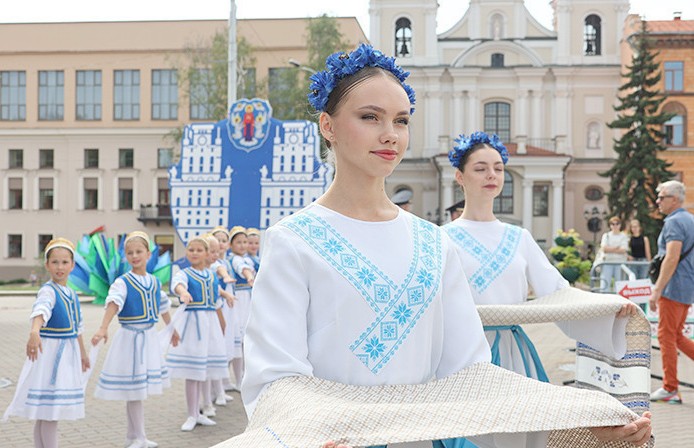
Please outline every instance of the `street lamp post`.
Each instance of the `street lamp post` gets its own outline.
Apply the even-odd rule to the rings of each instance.
[[[288,61],[289,64],[299,69],[307,72],[311,74],[317,74],[316,70],[304,65],[297,60],[292,58],[291,57]]]
[[[592,246],[594,251],[595,249],[597,232],[598,234],[602,229],[602,222],[606,219],[607,213],[605,210],[601,211],[597,207],[593,206],[592,210],[585,210],[583,215],[587,222],[587,226],[589,231],[593,233],[593,241]]]

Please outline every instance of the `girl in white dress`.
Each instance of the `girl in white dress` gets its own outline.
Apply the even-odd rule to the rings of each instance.
[[[350,54],[332,55],[327,62],[327,70],[312,76],[310,100],[320,114],[319,129],[335,156],[335,178],[327,192],[312,204],[268,229],[263,250],[263,267],[258,274],[245,341],[247,369],[242,386],[242,396],[249,415],[268,386],[282,377],[306,375],[354,385],[418,384],[450,375],[474,363],[491,361],[490,352],[455,247],[441,229],[397,207],[389,200],[384,187],[385,178],[390,175],[403,157],[408,146],[411,109],[414,103],[414,91],[403,82],[407,74],[385,55],[364,44]],[[650,433],[650,421],[646,418],[632,430]]]
[[[158,335],[155,326],[160,316],[168,326],[171,320],[169,298],[163,290],[160,281],[146,270],[147,263],[151,255],[149,237],[145,232],[135,231],[127,235],[124,244],[126,258],[131,267],[130,271],[116,279],[110,287],[105,303],[105,312],[101,326],[92,339],[92,344],[97,345],[101,340],[108,341],[108,328],[115,315],[122,327],[115,333],[101,372],[95,392],[97,398],[108,400],[126,400],[127,431],[126,446],[130,448],[151,448],[159,445],[146,439],[143,401],[150,395],[160,395],[170,384],[168,371],[163,361]],[[174,347],[178,344],[179,336],[175,329],[170,341]]]
[[[84,418],[84,373],[91,365],[83,343],[83,325],[79,300],[76,293],[67,286],[68,277],[74,266],[74,245],[68,239],[56,238],[49,242],[45,250],[45,266],[52,279],[40,288],[30,316],[31,329],[26,348],[27,359],[19,379],[13,400],[3,416],[3,421],[14,415],[36,420],[34,428],[34,446],[38,448],[58,448],[58,420],[74,420]]]
[[[213,229],[211,233],[219,243],[219,249],[218,258],[212,266],[213,270],[217,272],[219,281],[225,291],[233,296],[233,300],[226,300],[222,302],[222,310],[226,325],[224,334],[228,361],[233,367],[235,376],[237,373],[237,365],[240,370],[240,362],[233,363],[235,359],[240,359],[242,356],[241,346],[242,338],[239,325],[236,318],[234,287],[235,280],[230,277],[225,283],[224,278],[229,276],[232,271],[231,265],[226,256],[229,249],[229,235],[228,231],[225,227],[219,226]],[[233,387],[229,379],[225,379],[226,384],[223,384],[220,391],[217,385],[215,389],[215,404],[220,405],[225,405],[232,397],[224,393],[225,389],[231,390]]]
[[[235,309],[235,313],[241,337],[241,357],[235,358],[232,362],[236,383],[232,389],[239,389],[244,373],[243,341],[250,311],[252,294],[252,289],[254,284],[256,273],[251,260],[246,256],[248,249],[247,229],[241,226],[234,226],[230,231],[230,246],[231,256],[230,261],[236,282],[234,287],[236,296]]]
[[[188,417],[181,427],[181,431],[192,431],[196,425],[211,426],[217,423],[200,413],[199,404],[202,384],[208,379],[223,379],[228,376],[225,345],[221,323],[216,312],[221,306],[221,298],[219,294],[219,284],[216,278],[207,267],[209,244],[204,237],[197,236],[191,239],[186,246],[186,257],[192,266],[176,272],[171,281],[172,289],[184,304],[184,317],[176,322],[176,328],[180,335],[180,343],[169,350],[166,359],[171,378],[181,378],[186,380],[185,388]]]
[[[247,255],[250,259],[256,272],[259,270],[260,264],[260,256],[259,252],[260,244],[260,231],[255,228],[247,228],[247,238],[248,242],[247,247]]]

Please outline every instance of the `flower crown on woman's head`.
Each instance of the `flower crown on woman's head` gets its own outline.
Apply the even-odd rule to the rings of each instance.
[[[509,158],[509,154],[507,149],[496,134],[490,135],[484,132],[479,131],[471,133],[469,137],[462,134],[455,140],[456,144],[449,152],[449,159],[453,167],[459,168],[462,159],[465,154],[474,147],[479,144],[485,144],[496,150],[500,155],[504,164],[506,164]]]
[[[311,83],[308,98],[310,103],[316,111],[320,112],[324,111],[327,105],[329,96],[340,80],[361,70],[366,67],[377,67],[391,72],[400,82],[408,96],[411,106],[415,105],[415,91],[403,81],[409,76],[409,72],[405,71],[395,63],[395,58],[386,56],[380,51],[367,44],[362,43],[358,48],[348,54],[344,52],[337,52],[326,58],[326,70],[315,73],[310,77]],[[410,108],[410,114],[414,113],[414,107]]]

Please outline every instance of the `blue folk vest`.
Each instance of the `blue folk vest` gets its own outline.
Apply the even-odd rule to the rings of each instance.
[[[71,290],[67,294],[61,288],[52,282],[48,282],[43,286],[48,285],[54,290],[56,300],[52,312],[51,317],[43,328],[39,332],[42,337],[57,338],[73,338],[78,336],[78,327],[81,320],[81,312],[78,298],[75,292]]]
[[[152,277],[152,281],[149,287],[144,286],[133,274],[129,272],[120,277],[127,286],[127,294],[125,302],[121,311],[118,315],[119,323],[126,324],[157,323],[158,319],[161,296],[161,288],[160,283],[157,278]]]
[[[235,278],[236,282],[234,287],[236,291],[248,290],[252,289],[245,277],[237,273],[235,269],[233,269],[233,260],[238,257],[239,258],[244,259],[244,257],[237,255],[233,255],[231,259],[233,273]]]
[[[216,310],[215,305],[218,295],[218,281],[215,276],[211,272],[206,270],[203,276],[191,268],[187,268],[183,270],[188,278],[188,291],[192,297],[192,302],[186,306],[186,311],[205,310]]]

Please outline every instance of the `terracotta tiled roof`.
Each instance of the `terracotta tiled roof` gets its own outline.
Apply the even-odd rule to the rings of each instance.
[[[694,20],[669,20],[667,21],[647,21],[648,29],[651,33],[679,33],[694,32]]]
[[[548,150],[529,145],[526,145],[526,154],[518,154],[517,149],[517,143],[507,143],[505,145],[511,155],[513,156],[517,155],[522,156],[531,156],[554,157],[566,157],[566,155],[558,153]]]

